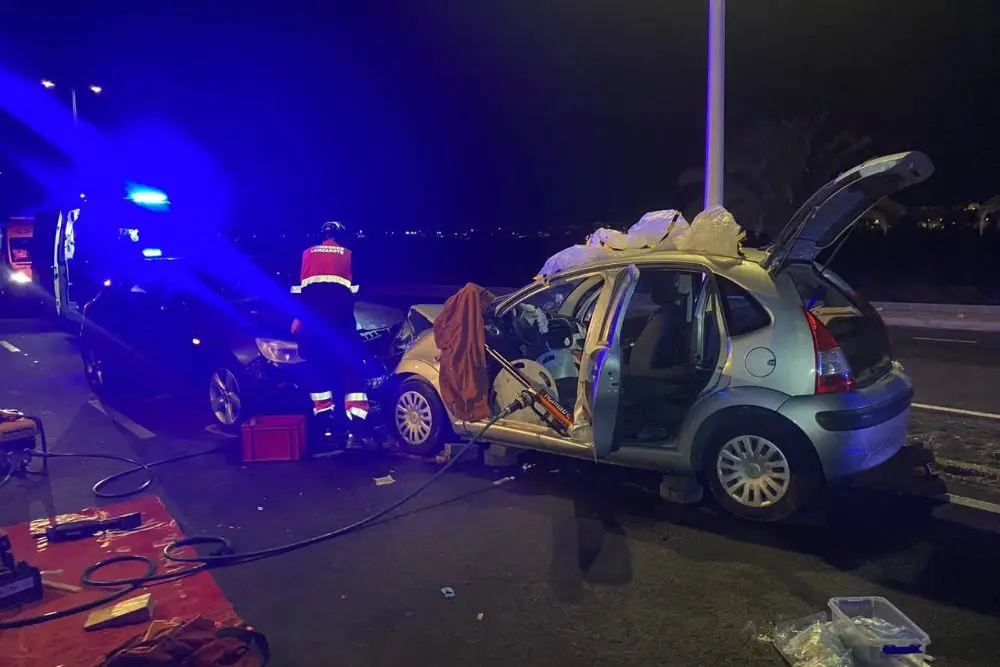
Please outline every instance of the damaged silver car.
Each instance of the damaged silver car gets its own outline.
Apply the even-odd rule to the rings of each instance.
[[[681,250],[608,253],[496,299],[486,315],[486,341],[573,415],[573,427],[561,434],[539,411],[526,408],[494,424],[483,438],[495,448],[530,449],[664,473],[666,479],[689,479],[697,497],[705,484],[726,510],[750,520],[782,520],[810,501],[830,481],[860,473],[889,459],[904,445],[913,387],[892,353],[888,332],[877,312],[819,259],[835,253],[853,227],[881,198],[930,177],[934,167],[924,153],[910,152],[874,159],[849,170],[817,191],[795,214],[774,244],[766,250],[742,250],[736,258]],[[476,434],[486,422],[464,422],[448,412],[440,396],[440,354],[431,328],[442,307],[425,305],[411,308],[401,339],[406,348],[396,366],[387,409],[402,447],[419,454],[434,454],[448,441]],[[489,399],[497,412],[521,389],[507,373],[493,371]]]

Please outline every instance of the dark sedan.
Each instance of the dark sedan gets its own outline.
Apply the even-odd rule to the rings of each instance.
[[[156,259],[132,268],[128,276],[106,281],[103,290],[85,306],[80,346],[88,385],[99,395],[118,393],[144,394],[183,393],[207,408],[221,428],[232,431],[252,415],[272,413],[305,413],[310,405],[300,385],[303,373],[297,345],[289,333],[296,306],[286,288],[270,282],[263,272],[247,271],[242,285],[211,275],[180,260]],[[394,314],[374,307],[375,318],[360,305],[359,319],[370,329],[365,335],[373,355],[366,359],[369,393],[378,412],[378,390],[388,373],[377,353],[381,339],[390,340],[395,332]]]

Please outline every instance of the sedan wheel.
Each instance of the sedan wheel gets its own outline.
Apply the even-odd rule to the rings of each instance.
[[[450,432],[447,422],[447,414],[433,386],[420,379],[413,378],[402,382],[394,394],[393,409],[393,424],[403,450],[426,456],[438,453],[443,447],[446,434]]]
[[[87,382],[92,391],[99,395],[107,392],[108,387],[103,359],[93,349],[88,347],[83,350],[83,357],[85,376]]]
[[[810,504],[824,486],[823,470],[813,444],[797,427],[777,416],[752,414],[743,414],[731,424],[718,429],[704,453],[704,477],[718,503],[733,514],[749,520],[770,522],[783,520]]]
[[[231,370],[223,367],[213,372],[210,380],[209,397],[211,409],[217,421],[223,426],[232,427],[240,423],[242,415],[242,397],[238,380]]]
[[[787,493],[790,480],[790,471],[787,459],[779,447],[763,437],[747,435],[743,435],[731,439],[723,445],[718,455],[716,463],[716,473],[721,484],[731,498],[741,505],[751,508],[764,508],[778,503]]]
[[[395,415],[397,431],[405,443],[413,447],[419,447],[427,441],[434,425],[433,417],[430,406],[427,400],[420,392],[410,390],[402,394],[397,402]]]

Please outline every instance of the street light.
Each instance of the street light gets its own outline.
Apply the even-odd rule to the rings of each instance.
[[[725,0],[709,0],[709,38],[706,128],[705,165],[705,209],[723,205],[724,147],[724,94],[725,72]]]
[[[77,101],[77,93],[76,88],[71,87],[70,90],[72,115],[74,124],[76,124],[78,120]],[[88,85],[88,90],[94,94],[101,94],[103,91],[103,87],[96,85]],[[56,87],[56,85],[52,80],[43,79],[40,84],[47,89],[52,89]]]

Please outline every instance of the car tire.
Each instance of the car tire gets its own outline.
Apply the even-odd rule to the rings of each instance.
[[[705,452],[703,475],[715,498],[728,512],[744,519],[762,522],[774,522],[786,519],[809,504],[823,488],[824,478],[819,460],[808,438],[793,425],[778,418],[760,415],[743,417],[714,432]]]
[[[99,352],[96,346],[82,341],[81,346],[81,357],[84,368],[84,376],[89,387],[96,396],[103,397],[114,395],[120,388],[117,376],[113,369],[109,369],[103,354]]]
[[[238,433],[242,425],[253,413],[253,399],[248,390],[248,382],[242,369],[234,363],[224,362],[214,365],[207,378],[207,405],[216,427],[226,433]]]
[[[433,456],[442,450],[450,430],[447,413],[434,387],[422,379],[410,378],[402,382],[393,393],[391,413],[394,434],[402,451],[423,456]]]

